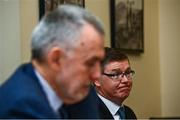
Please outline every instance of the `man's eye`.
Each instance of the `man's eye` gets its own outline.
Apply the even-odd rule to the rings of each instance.
[[[131,73],[132,72],[126,72],[123,74],[127,75]]]
[[[131,74],[132,71],[126,71],[124,74],[129,75],[127,74]]]
[[[87,61],[85,64],[89,67],[90,67],[94,66],[95,62],[93,61]]]
[[[96,63],[100,63],[100,59],[95,57],[87,61],[86,62],[85,64],[89,67],[93,67]]]
[[[113,74],[112,73],[111,78],[117,78],[118,76],[118,74]]]

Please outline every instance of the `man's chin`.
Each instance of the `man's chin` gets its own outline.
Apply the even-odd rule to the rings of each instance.
[[[89,91],[90,90],[85,90],[85,91],[72,94],[70,98],[69,96],[69,99],[64,103],[67,104],[74,104],[79,102],[83,100],[83,98],[84,100],[87,95],[88,95]]]
[[[84,92],[79,92],[78,95],[77,93],[75,98],[77,103],[78,102],[79,102],[86,98],[86,96],[87,96],[89,92],[89,88],[85,88],[87,89],[82,91]]]

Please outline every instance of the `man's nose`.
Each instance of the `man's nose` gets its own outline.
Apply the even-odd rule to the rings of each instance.
[[[128,80],[129,80],[125,74],[123,74],[121,81],[122,82],[128,82]]]

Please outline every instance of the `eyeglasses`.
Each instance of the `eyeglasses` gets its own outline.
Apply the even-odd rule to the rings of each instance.
[[[126,78],[130,80],[131,78],[132,80],[132,77],[135,73],[135,71],[131,70],[129,71],[118,73],[114,73],[110,74],[106,73],[101,73],[104,75],[105,75],[110,78],[114,80],[121,80],[125,75],[126,77]]]

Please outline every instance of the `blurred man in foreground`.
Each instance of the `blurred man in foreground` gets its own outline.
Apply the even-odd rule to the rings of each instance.
[[[33,31],[32,36],[31,46],[32,58],[31,63],[21,65],[15,72],[0,88],[0,118],[68,118],[61,110],[63,104],[73,104],[79,102],[85,98],[88,94],[90,84],[90,80],[100,79],[99,78],[101,74],[100,67],[100,62],[104,55],[103,45],[104,39],[104,31],[101,24],[98,19],[87,11],[82,8],[76,6],[66,5],[62,5],[52,12],[48,13],[40,22]]]

